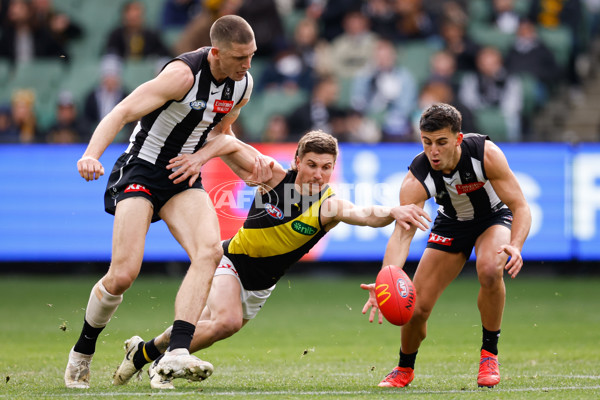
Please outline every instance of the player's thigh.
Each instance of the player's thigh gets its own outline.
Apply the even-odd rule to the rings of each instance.
[[[113,229],[112,256],[111,268],[124,268],[130,270],[135,269],[139,272],[143,257],[146,236],[150,225],[153,212],[153,206],[148,200],[142,197],[130,197],[118,202],[115,212]]]
[[[171,198],[160,210],[160,216],[165,222],[173,235],[186,251],[190,257],[194,257],[200,253],[205,254],[213,249],[220,248],[220,233],[218,221],[214,207],[208,195],[204,190],[198,189],[188,189]]]
[[[487,274],[502,274],[503,269],[508,257],[504,252],[498,253],[498,251],[502,245],[506,245],[510,243],[511,232],[508,227],[501,225],[492,225],[481,234],[477,239],[475,244],[476,264],[478,275]]]
[[[214,321],[221,321],[226,324],[233,324],[241,326],[243,318],[243,314],[241,298],[241,287],[238,278],[233,275],[223,274],[214,276],[208,298],[207,303],[207,307],[210,313],[210,319]]]
[[[413,280],[417,295],[416,306],[425,311],[430,311],[447,286],[456,278],[462,269],[466,261],[466,256],[462,253],[452,253],[430,248],[426,248],[419,262],[418,267],[414,275]]]

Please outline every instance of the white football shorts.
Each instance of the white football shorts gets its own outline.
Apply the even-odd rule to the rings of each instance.
[[[236,277],[240,285],[241,294],[240,295],[243,313],[243,318],[247,320],[253,319],[257,315],[261,308],[267,300],[277,285],[274,285],[268,289],[251,291],[244,288],[232,261],[228,257],[223,256],[215,272],[214,276],[225,275],[231,275]]]

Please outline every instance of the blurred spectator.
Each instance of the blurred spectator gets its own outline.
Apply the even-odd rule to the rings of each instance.
[[[262,137],[262,142],[271,143],[279,143],[293,141],[289,135],[289,130],[285,116],[277,114],[274,114],[269,120]]]
[[[229,14],[235,14],[245,19],[251,26],[254,32],[257,48],[255,55],[259,57],[273,57],[280,50],[285,47],[286,43],[285,35],[281,18],[276,5],[275,0],[224,0],[220,11],[222,15]]]
[[[461,132],[466,133],[475,132],[479,131],[475,123],[475,119],[472,112],[456,98],[455,94],[452,88],[447,82],[441,81],[431,81],[423,86],[420,92],[417,107],[413,112],[412,117],[413,130],[416,134],[416,137],[419,137],[420,129],[420,118],[423,111],[431,105],[437,103],[445,103],[453,105],[462,115],[462,119]]]
[[[109,55],[103,57],[100,69],[100,83],[85,97],[84,114],[84,118],[88,126],[94,128],[104,116],[114,108],[127,94],[126,90],[123,88],[121,79],[122,69],[121,61],[118,57]]]
[[[17,90],[13,95],[11,104],[12,108],[12,119],[18,133],[19,143],[30,143],[41,142],[40,133],[35,112],[35,95],[33,91],[28,89]]]
[[[300,89],[308,91],[312,90],[316,76],[315,68],[317,55],[315,53],[318,37],[318,28],[315,21],[309,18],[305,18],[297,23],[294,33],[293,42],[284,49],[277,53],[272,61],[266,67],[261,77],[258,77],[257,90],[262,90],[272,88],[282,88],[293,91]]]
[[[470,71],[474,71],[476,67],[475,62],[476,56],[479,50],[480,46],[467,36],[465,26],[462,22],[456,21],[452,19],[445,19],[441,25],[440,33],[443,43],[444,48],[454,55],[456,62],[456,67],[458,72]]]
[[[321,3],[318,1],[314,1],[308,0],[308,3],[313,3],[309,7],[307,14],[313,18],[319,20],[321,24],[322,36],[326,41],[331,42],[346,31],[344,27],[347,14],[351,12],[359,12],[363,4],[361,0],[345,0],[325,1],[324,6],[320,5],[315,5],[314,3]]]
[[[345,119],[345,113],[336,106],[339,94],[339,86],[336,77],[331,75],[327,75],[320,78],[316,84],[311,97],[308,101],[293,111],[287,120],[291,138],[292,141],[296,141],[305,133],[310,130],[320,129],[335,136],[336,128],[340,129],[339,121]],[[345,131],[345,125],[342,129]]]
[[[223,2],[228,0],[220,0],[210,1],[203,1],[203,6],[202,11],[194,16],[186,26],[173,46],[173,53],[178,55],[187,52],[195,50],[202,47],[211,45],[209,34],[211,25],[221,14],[220,10]]]
[[[192,21],[194,17],[202,12],[202,0],[165,0],[163,4],[161,19],[161,26],[164,28],[182,28]]]
[[[74,143],[87,142],[91,135],[84,121],[79,117],[72,93],[67,91],[59,93],[56,114],[56,121],[48,130],[46,137],[47,143]]]
[[[395,0],[395,11],[397,16],[396,27],[395,42],[400,42],[408,40],[425,39],[433,38],[437,34],[436,25],[431,14],[424,8],[422,0]]]
[[[360,112],[355,110],[350,110],[345,119],[347,134],[345,139],[349,142],[362,143],[377,143],[381,141],[382,135],[381,131],[377,123],[372,119]]]
[[[24,0],[11,0],[8,6],[7,19],[1,28],[0,47],[0,57],[7,58],[17,63],[24,62],[29,62],[36,58],[51,57],[58,57],[65,54],[64,48],[54,39],[52,34],[47,30],[43,28],[36,28],[33,23],[32,16],[32,11],[30,3]]]
[[[411,131],[410,118],[412,109],[417,98],[417,85],[415,79],[408,70],[397,63],[397,52],[393,43],[387,40],[379,40],[375,46],[374,65],[365,69],[354,79],[351,98],[352,108],[367,115],[380,117],[384,141],[405,141],[411,139]]]
[[[57,42],[65,49],[71,40],[79,38],[83,35],[83,30],[81,26],[72,20],[70,16],[64,13],[59,12],[55,9],[51,0],[31,0],[33,25],[38,29],[42,29],[51,32],[53,39]]]
[[[327,52],[328,58],[325,62],[329,67],[329,72],[334,74],[340,78],[354,78],[359,71],[371,65],[374,52],[374,48],[377,41],[377,36],[369,30],[369,21],[365,15],[358,11],[351,11],[344,16],[343,25],[344,32],[333,41],[329,52]]]
[[[477,72],[465,74],[461,81],[459,93],[459,100],[474,113],[483,108],[490,107],[499,107],[504,117],[507,129],[508,139],[512,141],[521,141],[521,112],[523,105],[523,95],[520,77],[508,74],[503,65],[502,54],[494,47],[483,47],[477,55]]]
[[[580,0],[570,0],[556,1],[549,3],[545,0],[530,0],[529,18],[539,27],[552,30],[560,27],[564,27],[568,28],[571,34],[571,42],[569,56],[565,72],[567,80],[570,86],[570,92],[571,100],[578,103],[584,100],[581,78],[578,73],[576,66],[577,60],[584,50],[588,39],[585,35],[585,23],[584,8]]]
[[[124,59],[141,59],[149,56],[166,57],[170,57],[170,52],[163,42],[159,33],[145,26],[145,7],[143,3],[139,1],[131,1],[124,4],[121,11],[121,25],[111,31],[106,44],[105,53],[117,55]]]
[[[508,34],[515,34],[518,28],[520,16],[516,11],[514,7],[514,0],[493,0],[492,4],[491,23],[498,28],[499,31]]]
[[[4,105],[0,105],[0,143],[20,143],[19,134],[17,128],[13,123],[10,106]]]
[[[396,33],[396,16],[394,12],[393,3],[389,0],[367,0],[363,10],[363,12],[369,19],[371,30],[379,36],[389,40],[394,40]]]
[[[561,77],[561,72],[553,54],[547,46],[539,39],[535,25],[529,20],[524,18],[520,21],[515,42],[510,49],[505,59],[505,64],[508,72],[512,74],[528,74],[536,78],[539,84],[537,89],[536,98],[536,102],[540,105],[546,101],[549,95],[549,90],[554,87]]]
[[[426,82],[443,82],[449,85],[452,89],[454,93],[457,93],[459,84],[459,78],[457,73],[455,56],[452,53],[446,50],[440,50],[433,54],[430,59],[430,74]]]

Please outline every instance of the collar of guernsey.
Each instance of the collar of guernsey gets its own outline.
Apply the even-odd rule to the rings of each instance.
[[[283,181],[273,189],[262,197],[267,200],[276,199],[273,204],[268,201],[262,202],[275,206],[285,215],[280,219],[273,216],[263,207],[257,208],[256,203],[256,196],[251,206],[248,217],[243,226],[230,241],[226,252],[232,254],[242,254],[255,258],[269,257],[283,255],[293,252],[308,244],[317,236],[321,236],[325,233],[320,220],[320,212],[321,204],[328,198],[334,195],[333,190],[327,185],[321,192],[317,201],[307,202],[304,195],[296,204],[285,204],[286,199],[291,197],[285,195],[285,190],[294,190],[293,186],[297,172],[289,170]]]

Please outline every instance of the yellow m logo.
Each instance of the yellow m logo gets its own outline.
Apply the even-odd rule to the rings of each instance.
[[[381,306],[387,302],[391,296],[391,294],[388,290],[390,285],[383,283],[376,287],[377,296],[378,300],[381,296],[388,296],[384,299],[378,302],[379,306]],[[380,292],[379,289],[382,288]]]

